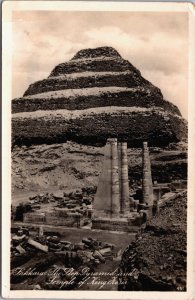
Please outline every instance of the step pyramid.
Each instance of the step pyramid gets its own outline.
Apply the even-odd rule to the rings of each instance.
[[[46,79],[31,84],[22,97],[12,100],[12,132],[13,142],[17,144],[34,144],[64,142],[68,140],[72,140],[80,143],[94,145],[100,145],[105,144],[108,138],[124,138],[128,141],[128,145],[135,146],[141,145],[143,140],[147,140],[150,145],[166,145],[172,142],[176,142],[181,140],[187,136],[187,126],[186,121],[182,118],[179,110],[176,106],[164,99],[160,89],[151,84],[150,82],[142,77],[140,71],[135,68],[130,62],[122,58],[120,54],[112,47],[101,47],[93,49],[85,49],[78,52],[70,61],[57,65]]]

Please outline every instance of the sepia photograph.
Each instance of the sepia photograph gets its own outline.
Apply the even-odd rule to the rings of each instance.
[[[178,299],[194,299],[185,297],[192,287],[188,285],[187,266],[193,267],[193,258],[189,264],[189,240],[193,246],[189,223],[193,225],[194,206],[190,204],[192,194],[189,190],[192,185],[189,176],[189,125],[192,109],[189,105],[190,65],[190,28],[188,4],[173,10],[167,3],[162,10],[145,9],[142,2],[137,10],[132,4],[115,5],[95,3],[88,6],[85,1],[79,3],[72,1],[63,1],[57,6],[51,1],[37,1],[27,8],[22,0],[12,6],[9,22],[5,18],[3,31],[8,38],[3,49],[9,46],[7,70],[8,81],[6,99],[9,106],[6,114],[8,146],[6,150],[10,168],[7,174],[7,201],[2,203],[2,207],[6,206],[6,229],[7,261],[10,267],[5,276],[9,283],[6,287],[12,296],[24,295],[28,298],[40,296],[58,298],[59,292],[66,298],[74,291],[78,298],[88,299],[93,291],[98,298],[105,291],[114,298],[145,299],[146,292],[176,292]],[[137,292],[143,292],[143,298],[136,298]],[[160,293],[158,299],[165,299],[166,293]]]

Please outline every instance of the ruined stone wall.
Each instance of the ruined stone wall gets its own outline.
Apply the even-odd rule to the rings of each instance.
[[[30,212],[32,213],[25,213],[24,216],[23,222],[32,223],[38,223],[42,224],[45,223],[46,219],[45,220],[45,215],[43,212],[42,214],[34,212]]]
[[[37,212],[28,213],[24,214],[24,219],[23,221],[28,223],[45,224],[57,226],[78,227],[82,226],[84,223],[84,219],[81,215],[70,213],[64,212],[63,210],[59,210],[57,211],[53,211],[42,213],[35,213]]]

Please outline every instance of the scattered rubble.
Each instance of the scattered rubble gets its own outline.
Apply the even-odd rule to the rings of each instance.
[[[183,191],[175,197],[163,202],[161,206],[159,214],[157,215],[148,222],[143,232],[137,236],[137,240],[130,245],[123,254],[121,264],[120,262],[119,290],[164,291],[186,291],[186,235],[187,221],[186,217],[187,205],[187,192]],[[132,273],[132,276],[128,276],[126,284],[120,284],[123,278],[123,283],[124,281],[125,273]]]
[[[22,289],[29,289],[29,286],[34,287],[33,289],[37,289],[37,284],[39,285],[39,289],[74,289],[77,285],[84,275],[83,270],[87,268],[89,273],[95,270],[96,267],[101,264],[105,264],[108,260],[112,260],[116,259],[118,252],[115,245],[100,241],[91,237],[83,238],[79,243],[73,243],[63,240],[60,234],[55,232],[45,232],[44,234],[41,228],[38,232],[30,232],[24,228],[20,227],[12,237],[11,244],[12,244],[11,251],[11,285],[15,288],[15,284],[19,283]],[[62,286],[62,280],[67,283]]]
[[[92,215],[92,205],[94,197],[96,191],[96,187],[92,186],[83,188],[74,192],[66,193],[62,191],[57,192],[53,193],[42,193],[29,197],[29,201],[26,203],[19,203],[19,205],[15,207],[12,206],[12,219],[15,221],[19,221],[37,223],[45,223],[51,222],[53,225],[56,221],[58,225],[65,225],[65,218],[62,223],[59,219],[67,215],[67,225],[79,227],[90,223]],[[58,220],[55,219],[58,218]]]

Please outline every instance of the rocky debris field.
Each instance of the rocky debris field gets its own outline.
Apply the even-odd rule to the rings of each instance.
[[[176,198],[164,202],[161,207],[158,215],[149,221],[142,233],[138,235],[136,241],[129,246],[123,254],[120,269],[121,276],[120,277],[119,282],[126,279],[126,284],[119,284],[119,290],[152,291],[186,291],[186,272],[187,254],[186,250],[187,232],[187,192],[180,192]],[[126,276],[127,272],[130,276]]]
[[[40,229],[39,233],[30,231],[26,228],[16,228],[12,230],[11,251],[11,289],[20,289],[24,290],[29,289],[59,290],[73,289],[78,288],[83,278],[90,279],[90,274],[95,271],[98,266],[117,259],[120,254],[114,244],[107,243],[90,237],[83,238],[79,243],[73,243],[63,239],[59,233],[55,232],[47,232],[43,233]]]
[[[64,191],[68,193],[90,186],[97,186],[99,173],[100,173],[103,156],[103,148],[89,147],[69,142],[65,144],[42,145],[27,147],[15,147],[12,153],[12,179],[13,203],[15,201],[20,202],[20,197],[22,192],[32,191],[37,192],[41,192],[45,191],[53,193],[53,192]]]
[[[62,144],[44,145],[15,147],[12,152],[12,181],[13,203],[18,203],[28,200],[28,195],[25,200],[23,195],[32,192],[31,197],[36,193],[48,192],[51,193],[61,191],[68,193],[75,192],[85,187],[98,186],[98,179],[101,172],[104,155],[104,147],[97,147],[87,146],[71,142]],[[173,180],[187,179],[187,165],[186,144],[173,144],[165,148],[150,148],[150,154],[152,166],[152,171],[153,181],[164,182],[170,182]],[[135,189],[141,185],[142,169],[142,149],[138,148],[128,148],[128,157],[130,188]]]

